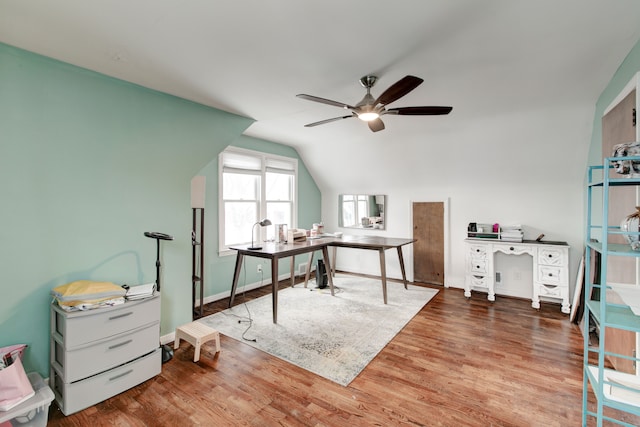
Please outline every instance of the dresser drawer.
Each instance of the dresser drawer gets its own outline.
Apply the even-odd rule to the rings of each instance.
[[[568,289],[565,287],[554,285],[548,285],[542,284],[538,286],[538,296],[546,297],[563,298]]]
[[[488,280],[487,276],[474,275],[470,275],[468,278],[470,287],[476,287],[488,288]]]
[[[567,283],[564,284],[562,272],[565,270],[561,267],[555,267],[551,266],[539,265],[538,268],[538,274],[537,281],[542,283],[554,285],[562,285],[567,286]]]
[[[68,351],[95,341],[99,341],[147,325],[155,320],[159,319],[160,307],[160,296],[157,296],[138,301],[131,301],[114,307],[97,309],[88,311],[67,313],[58,307],[54,306],[52,320],[53,337]]]
[[[155,351],[126,364],[78,382],[70,383],[64,382],[55,368],[51,372],[51,380],[58,405],[65,415],[70,415],[127,390],[161,373],[161,349],[157,347]]]
[[[469,270],[473,273],[487,273],[488,271],[488,264],[487,260],[483,259],[471,259],[470,261]]]
[[[54,349],[55,355],[51,363],[57,368],[63,381],[68,383],[76,381],[107,370],[120,365],[152,351],[159,346],[159,338],[160,334],[159,321],[149,325],[96,343],[69,351],[65,351],[61,343],[54,339]]]
[[[486,258],[487,256],[487,246],[485,245],[479,245],[469,244],[468,250],[471,257],[476,258]]]
[[[526,254],[533,255],[534,251],[533,246],[528,245],[524,245],[520,243],[513,244],[509,243],[498,243],[493,245],[494,252],[501,252],[510,255],[519,255]]]
[[[541,264],[553,266],[562,266],[567,265],[567,260],[565,255],[565,251],[555,248],[540,248],[538,251],[538,263]]]

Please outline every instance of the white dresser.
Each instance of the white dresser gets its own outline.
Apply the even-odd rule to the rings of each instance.
[[[510,255],[518,255],[527,254],[532,256],[533,266],[533,279],[532,308],[540,309],[540,297],[544,297],[561,300],[563,313],[570,314],[569,289],[569,246],[563,242],[557,242],[551,243],[534,241],[512,242],[490,239],[476,239],[470,238],[465,240],[466,246],[466,265],[465,296],[470,298],[472,289],[482,290],[488,293],[488,300],[495,301],[495,283],[494,254],[498,252]]]
[[[53,302],[51,306],[51,352],[50,385],[54,392],[57,404],[65,415],[79,411],[120,393],[161,373],[161,350],[159,346],[160,320],[160,295],[156,294],[151,298],[135,301],[112,307],[78,312],[66,312]]]

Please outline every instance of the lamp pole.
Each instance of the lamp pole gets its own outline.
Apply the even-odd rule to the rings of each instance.
[[[161,265],[160,258],[160,240],[173,240],[173,237],[167,234],[156,232],[144,232],[145,237],[156,239],[157,243],[156,273],[156,290],[160,293],[160,269]],[[161,345],[160,346],[162,350],[162,363],[165,363],[171,360],[173,356],[173,352],[171,348],[167,345]]]

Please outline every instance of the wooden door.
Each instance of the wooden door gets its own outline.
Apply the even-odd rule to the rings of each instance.
[[[413,238],[418,240],[413,245],[414,281],[418,282],[442,285],[444,284],[444,202],[415,202],[413,205]]]
[[[636,94],[635,89],[602,118],[602,152],[603,158],[612,156],[612,148],[615,144],[636,141],[636,130],[633,118],[636,100]],[[636,201],[636,187],[631,186],[613,187],[609,194],[609,225],[619,225],[623,218],[635,211]],[[636,284],[636,259],[631,257],[614,257],[608,257],[607,272],[607,282],[612,283],[623,283]],[[613,328],[607,328],[605,336],[605,350],[634,357],[636,346],[636,334],[632,332]],[[617,370],[630,373],[636,373],[632,360],[609,357],[610,361]],[[627,243],[622,236],[613,235],[609,237],[609,243]],[[622,302],[609,292],[606,298],[612,302]],[[620,177],[615,171],[611,171],[612,176]]]

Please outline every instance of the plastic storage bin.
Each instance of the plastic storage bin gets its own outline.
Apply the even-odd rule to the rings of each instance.
[[[47,425],[49,408],[50,404],[54,398],[54,393],[45,383],[41,376],[36,372],[26,374],[35,392],[34,396],[9,410],[4,412],[0,411],[0,427],[18,426],[35,427],[44,427]]]

